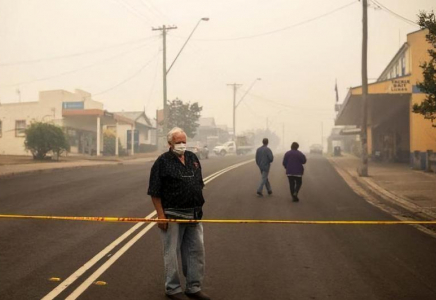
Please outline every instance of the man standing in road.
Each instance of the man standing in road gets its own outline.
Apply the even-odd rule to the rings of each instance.
[[[256,152],[256,163],[260,169],[261,175],[261,180],[257,192],[258,196],[263,196],[262,192],[265,185],[269,196],[272,194],[270,183],[268,179],[269,169],[270,171],[270,165],[273,161],[273,154],[270,148],[267,147],[269,142],[267,138],[264,138],[262,142],[263,146],[259,147]]]
[[[202,191],[204,186],[200,162],[195,154],[186,150],[186,134],[182,129],[175,127],[167,135],[169,151],[159,156],[151,169],[148,193],[151,197],[159,219],[179,219],[200,220],[203,214],[202,209],[204,202]],[[165,293],[168,298],[176,300],[187,299],[210,300],[209,296],[202,292],[205,264],[205,255],[203,237],[203,228],[201,223],[158,223],[163,246],[164,258]],[[178,255],[179,251],[181,256],[183,273],[186,279],[185,295],[183,294],[179,276],[178,263]]]
[[[304,154],[298,150],[299,146],[298,142],[293,142],[291,146],[291,150],[286,153],[283,160],[283,165],[286,170],[286,174],[288,177],[290,188],[291,194],[294,202],[299,202],[298,194],[300,189],[302,185],[302,177],[304,172],[304,168],[303,166],[306,162],[306,158]]]

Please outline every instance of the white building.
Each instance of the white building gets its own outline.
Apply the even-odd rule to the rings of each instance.
[[[141,150],[144,145],[156,145],[156,131],[152,124],[150,120],[143,111],[135,111],[133,112],[114,112],[114,115],[119,116],[132,121],[135,122],[134,141],[135,149]],[[131,150],[131,129],[129,124],[122,124],[118,126],[119,130],[119,139],[122,147],[128,150]],[[114,130],[114,127],[107,127]]]
[[[103,146],[103,130],[111,126],[122,144],[127,144],[127,130],[138,130],[143,137],[143,143],[151,142],[150,134],[151,126],[145,128],[142,123],[120,115],[107,112],[104,108],[102,103],[92,100],[91,94],[81,90],[77,90],[73,93],[64,90],[40,91],[39,101],[31,102],[0,104],[0,155],[32,155],[24,148],[25,129],[33,122],[48,122],[62,127],[67,135],[71,146],[70,153],[75,154],[101,155],[104,151]],[[118,155],[118,143],[116,143],[116,155]],[[129,153],[134,154],[134,148]],[[132,140],[135,137],[130,135]]]

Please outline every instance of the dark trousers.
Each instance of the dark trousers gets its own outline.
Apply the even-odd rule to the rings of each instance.
[[[288,176],[289,183],[290,187],[291,195],[297,195],[302,185],[302,177],[294,176]]]

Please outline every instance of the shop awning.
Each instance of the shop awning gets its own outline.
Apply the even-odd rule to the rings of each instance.
[[[368,85],[368,123],[372,126],[376,126],[384,120],[396,115],[400,110],[409,109],[412,89],[409,78],[405,77],[387,81],[378,82]],[[335,125],[350,125],[361,126],[362,120],[362,91],[361,87],[356,87],[350,89],[342,106],[335,120]]]

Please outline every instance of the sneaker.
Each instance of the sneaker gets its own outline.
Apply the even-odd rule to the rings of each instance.
[[[293,202],[298,202],[299,201],[299,197],[298,199],[297,194],[293,194],[295,195],[292,195]]]
[[[185,293],[186,295],[187,296],[191,299],[204,300],[211,300],[211,298],[203,292],[201,291],[199,291],[195,293],[190,294],[192,293]]]
[[[260,192],[257,192],[257,195],[262,197],[264,195]]]
[[[272,191],[268,191],[268,195],[271,195],[272,193]]]
[[[175,294],[171,294],[173,295],[166,294],[166,297],[173,300],[188,300],[188,298],[182,293],[177,293]]]

